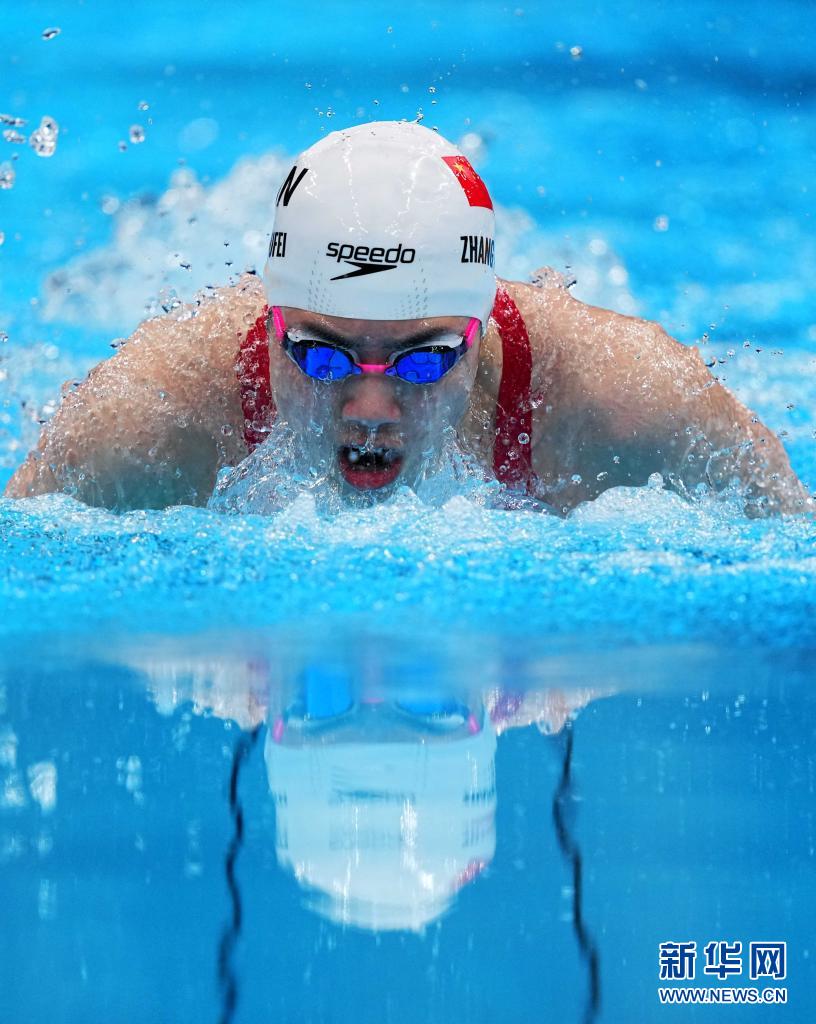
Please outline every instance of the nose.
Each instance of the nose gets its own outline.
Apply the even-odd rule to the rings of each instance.
[[[378,374],[364,374],[348,382],[349,392],[340,411],[344,420],[357,422],[370,427],[399,423],[402,416],[402,410],[395,400],[393,383],[387,378]]]

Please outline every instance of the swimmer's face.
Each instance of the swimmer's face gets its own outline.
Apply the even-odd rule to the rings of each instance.
[[[466,410],[478,367],[479,339],[440,380],[430,384],[414,384],[377,373],[354,374],[336,381],[318,381],[304,374],[282,348],[270,323],[271,375],[273,395],[277,409],[302,442],[305,465],[326,471],[347,489],[383,496],[400,483],[414,485],[424,468],[440,453],[444,429],[458,424]],[[282,308],[287,332],[329,342],[353,351],[360,363],[385,364],[391,356],[414,347],[433,345],[435,336],[464,335],[469,322],[467,317],[433,318],[404,321],[373,321],[331,317],[286,307]]]

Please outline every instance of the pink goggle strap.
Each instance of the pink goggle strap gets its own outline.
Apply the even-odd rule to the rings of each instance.
[[[283,342],[286,330],[285,323],[281,309],[278,307],[272,307],[273,323],[276,335],[279,342]]]

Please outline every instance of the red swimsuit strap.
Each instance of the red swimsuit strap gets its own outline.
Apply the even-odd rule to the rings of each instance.
[[[523,318],[511,296],[503,287],[499,285],[492,313],[500,334],[503,359],[496,413],[493,468],[497,478],[508,486],[523,487],[532,479],[531,449],[532,423],[531,393],[532,355],[529,336]]]
[[[494,446],[493,468],[498,480],[510,486],[525,486],[532,477],[531,450],[532,415],[530,400],[532,357],[529,336],[523,319],[513,299],[503,287],[499,287],[492,313],[501,337],[503,362],[496,412],[496,436]],[[250,452],[264,440],[274,420],[276,412],[271,393],[267,323],[269,309],[265,308],[242,341],[236,366],[240,388],[246,446]]]
[[[274,420],[276,412],[272,398],[270,379],[270,361],[267,330],[269,308],[266,307],[242,340],[236,365],[244,419],[244,438],[249,453],[263,442]]]

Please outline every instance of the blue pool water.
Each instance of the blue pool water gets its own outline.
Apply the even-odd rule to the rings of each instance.
[[[491,491],[452,470],[434,490],[327,517],[307,492],[271,516],[186,508],[115,515],[57,496],[0,505],[0,906],[0,999],[12,1020],[488,1021],[705,1019],[719,1013],[740,1020],[813,1019],[814,787],[812,653],[816,645],[815,530],[808,520],[749,521],[729,499],[686,503],[658,487],[613,490],[564,519],[497,507]],[[701,0],[671,4],[387,4],[302,6],[281,12],[261,3],[192,14],[188,4],[144,3],[130,11],[78,3],[18,4],[4,14],[0,112],[27,119],[26,134],[48,115],[60,125],[52,157],[0,137],[0,174],[15,174],[0,196],[0,483],[9,477],[54,409],[62,381],[79,378],[147,313],[259,265],[281,167],[324,130],[370,118],[418,117],[464,145],[498,201],[498,273],[521,279],[545,262],[576,277],[579,297],[656,320],[714,362],[714,372],[779,433],[802,480],[816,489],[813,175],[816,101],[812,54],[816,9],[806,2],[730,4]],[[286,827],[268,767],[275,701],[313,676],[326,687],[339,676],[357,684],[459,693],[495,712],[495,855],[421,931],[375,932],[332,915],[279,853]],[[657,944],[674,939],[788,941],[787,1007],[659,1007]],[[444,772],[428,769],[424,783],[444,821]],[[571,729],[558,731],[561,705],[584,706]],[[292,796],[292,805],[322,821],[327,812]],[[363,743],[348,749],[377,778]],[[239,804],[246,830],[235,846]]]

